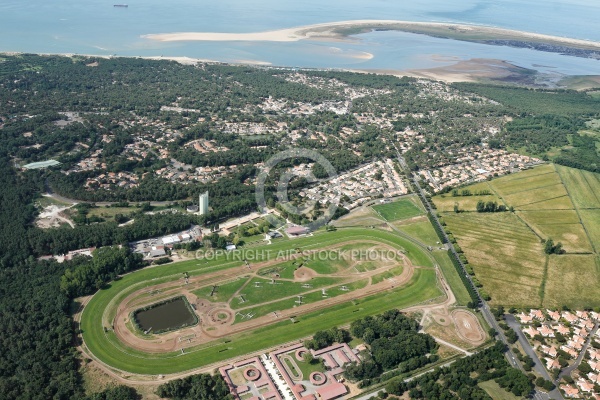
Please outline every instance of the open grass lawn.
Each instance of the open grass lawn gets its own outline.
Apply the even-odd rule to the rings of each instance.
[[[236,314],[235,323],[244,322],[245,318],[244,315],[251,314],[256,318],[270,314],[276,311],[281,311],[296,307],[299,303],[296,302],[301,300],[297,297],[290,298],[259,305],[255,307],[246,308]],[[348,292],[348,291],[341,290],[341,286],[337,286],[337,287],[325,289],[325,296],[322,291],[314,288],[305,290],[310,292],[304,292],[302,295],[302,304],[309,304],[318,302],[328,298],[333,298]],[[368,279],[364,279],[345,285],[351,291],[363,288],[368,285]],[[247,303],[242,306],[246,306]]]
[[[88,212],[88,217],[95,216],[101,217],[108,221],[114,220],[114,216],[118,214],[128,215],[133,212],[139,211],[141,209],[134,206],[128,207],[99,207],[91,208]]]
[[[394,202],[385,204],[374,205],[373,208],[376,212],[380,214],[382,218],[389,222],[411,218],[424,214],[424,211],[411,199],[405,198]]]
[[[518,397],[502,388],[493,380],[489,380],[491,381],[482,382],[477,385],[485,390],[488,395],[494,400],[519,400],[524,398]]]
[[[365,207],[352,210],[352,212],[332,222],[333,225],[337,227],[369,226],[374,226],[378,225],[382,223],[382,218],[370,207]]]
[[[436,283],[436,275],[434,269],[417,269],[409,283],[392,290],[341,304],[297,317],[297,324],[289,320],[277,321],[268,326],[187,349],[185,354],[178,352],[152,354],[126,347],[118,340],[113,331],[105,332],[103,327],[110,326],[119,304],[132,293],[147,286],[179,280],[184,270],[193,276],[240,266],[239,260],[227,260],[224,256],[202,262],[194,260],[145,269],[126,275],[96,293],[86,306],[82,314],[81,325],[85,346],[101,361],[111,367],[138,374],[167,374],[185,371],[270,347],[282,343],[303,338],[317,331],[345,324],[362,317],[395,308],[404,308],[438,296],[442,294]],[[289,242],[280,242],[264,247],[270,258],[276,257],[278,252],[298,247],[304,250],[324,248],[352,240],[378,241],[405,250],[407,256],[416,265],[433,266],[433,261],[414,243],[391,233],[372,229],[340,229],[335,231],[295,240],[291,246]],[[320,290],[313,295],[321,296]]]
[[[492,298],[491,304],[499,304],[519,306],[536,306],[540,303],[539,290],[543,278],[545,259],[540,241],[534,233],[512,213],[502,213],[490,214],[470,213],[454,214],[444,214],[444,218],[474,269],[477,277]]]
[[[509,174],[501,178],[506,181],[519,180],[524,179],[528,177],[538,175],[542,175],[546,173],[554,172],[555,170],[553,164],[543,164],[533,168],[524,170],[517,173]]]
[[[301,371],[303,375],[304,379],[308,379],[311,373],[316,372],[325,372],[325,369],[322,363],[318,360],[314,360],[313,363],[308,363],[304,361],[298,361],[298,360],[294,358],[294,360]]]
[[[238,298],[233,299],[231,306],[233,309],[237,309],[267,302],[290,296],[297,295],[323,287],[333,285],[341,281],[340,279],[323,277],[318,277],[310,280],[309,282],[312,288],[305,288],[302,283],[296,282],[276,280],[271,284],[271,279],[254,278],[242,291],[243,297],[245,301],[243,302]]]
[[[573,309],[582,309],[586,307],[596,307],[600,306],[600,261],[597,256],[593,255],[567,255],[551,256],[548,267],[548,275],[545,287],[544,307],[557,307],[566,305]]]
[[[439,239],[433,227],[427,218],[416,222],[412,222],[407,224],[392,224],[397,228],[404,233],[420,241],[424,244],[433,247],[438,246]]]
[[[72,204],[64,202],[48,196],[42,196],[35,200],[36,205],[37,203],[41,207],[46,207],[51,205],[64,206],[69,206]]]
[[[574,203],[576,207],[580,209],[585,208],[600,208],[600,174],[594,174],[594,173],[561,166],[557,166],[557,169],[564,183],[567,187]]]
[[[471,299],[466,288],[463,283],[447,252],[442,250],[437,250],[432,253],[441,269],[444,276],[447,282],[454,294],[458,305],[466,306]]]
[[[237,291],[244,286],[248,280],[250,276],[244,276],[232,281],[226,282],[222,284],[218,284],[217,290],[216,290],[211,298],[210,294],[212,291],[212,285],[191,292],[198,297],[214,302],[227,302],[235,293]]]

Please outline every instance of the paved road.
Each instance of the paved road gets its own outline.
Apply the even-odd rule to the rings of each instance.
[[[523,348],[527,356],[531,357],[534,362],[533,369],[542,377],[547,380],[553,381],[545,367],[543,363],[539,358],[529,343],[523,332],[522,332],[520,323],[518,322],[512,314],[506,314],[504,318],[509,327],[515,331],[517,335],[519,342]],[[554,399],[558,399],[563,398],[558,389],[554,389],[553,391],[549,392],[550,398]]]
[[[415,190],[419,195],[427,211],[432,218],[433,222],[438,226],[443,235],[445,242],[449,244],[449,248],[459,262],[461,271],[467,279],[468,282],[475,292],[477,296],[482,314],[487,323],[497,332],[497,336],[507,347],[506,357],[510,365],[523,371],[523,367],[516,359],[502,330],[499,326],[488,305],[481,297],[477,287],[473,283],[471,277],[466,271],[465,265],[461,262],[455,249],[438,219],[435,211],[431,206],[425,195],[426,194],[420,185],[416,173],[409,178]],[[538,400],[545,400],[549,399],[564,400],[562,394],[556,389],[550,393],[550,398],[546,392],[535,389],[534,394],[534,398]],[[399,162],[402,168],[410,175],[408,165],[394,144]],[[522,345],[524,349],[529,348],[533,353],[533,350],[526,340]],[[541,367],[544,371],[546,376],[548,375],[542,364]]]
[[[580,364],[584,357],[586,353],[590,343],[599,327],[600,322],[597,322],[594,328],[590,333],[578,357],[572,365],[562,370],[559,376],[558,380],[560,380],[563,376],[570,375],[572,371],[576,369]]]

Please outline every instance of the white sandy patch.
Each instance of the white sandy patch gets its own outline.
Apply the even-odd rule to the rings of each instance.
[[[303,26],[299,27],[261,32],[241,33],[207,32],[187,32],[165,33],[142,35],[143,38],[164,42],[177,41],[257,41],[290,42],[308,39],[334,38],[339,39],[341,35],[336,31],[340,28],[365,29],[385,28],[399,30],[419,27],[442,28],[460,31],[479,32],[494,36],[518,36],[525,40],[530,39],[545,41],[559,42],[568,45],[581,46],[600,49],[600,42],[546,35],[522,31],[504,29],[491,27],[431,22],[417,22],[394,20],[352,20]]]

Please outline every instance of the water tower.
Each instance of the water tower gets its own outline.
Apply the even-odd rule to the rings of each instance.
[[[199,195],[199,208],[198,213],[199,215],[203,215],[208,214],[209,210],[209,195],[208,191],[205,192]]]

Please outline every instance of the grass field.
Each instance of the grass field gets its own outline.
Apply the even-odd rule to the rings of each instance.
[[[519,400],[524,398],[518,397],[502,388],[493,380],[489,380],[491,381],[482,382],[477,385],[485,390],[488,395],[494,400]]]
[[[442,295],[437,283],[434,269],[416,269],[410,281],[405,285],[373,295],[346,302],[297,317],[296,323],[286,320],[203,344],[186,350],[185,355],[178,351],[162,353],[147,353],[123,345],[113,331],[104,332],[104,328],[114,319],[118,305],[128,296],[148,286],[181,280],[181,274],[185,271],[194,276],[240,266],[241,262],[228,260],[224,257],[200,263],[195,260],[141,270],[127,275],[96,293],[86,306],[81,317],[81,327],[85,345],[92,354],[108,366],[131,373],[144,374],[166,374],[185,371],[270,347],[277,344],[306,337],[318,330],[346,324],[356,319],[389,309],[406,307]],[[434,261],[415,244],[394,234],[372,229],[341,229],[335,232],[319,233],[314,236],[295,240],[292,247],[304,250],[324,248],[351,240],[375,241],[403,250],[408,258],[416,265],[432,267]],[[291,247],[290,242],[279,242],[263,248],[269,257],[275,257],[278,251],[286,251]],[[232,281],[230,287],[221,290],[220,295],[224,297],[235,291],[237,281]],[[363,283],[355,282],[359,287]],[[278,298],[274,295],[268,298]]]
[[[444,219],[448,224],[474,270],[478,279],[492,298],[491,303],[519,306],[537,306],[541,302],[538,290],[543,280],[545,259],[540,241],[517,216],[511,213],[482,214],[478,213],[445,214]]]
[[[467,290],[462,282],[459,275],[445,250],[434,250],[431,253],[438,265],[439,265],[446,280],[453,292],[459,305],[465,305],[471,300]],[[427,218],[422,221],[409,223],[410,224],[394,224],[400,231],[422,242],[422,243],[435,249],[440,246],[438,236]]]
[[[591,305],[598,305],[600,297],[600,261],[596,255],[564,255],[562,256],[551,256],[549,261],[548,270],[548,276],[545,288],[545,296],[544,305],[551,307],[558,307],[563,305],[567,305],[573,309],[582,309]]]
[[[544,306],[577,305],[595,306],[600,305],[600,297],[590,285],[600,279],[600,270],[590,261],[597,257],[600,229],[600,175],[565,167],[547,164],[532,169],[509,175],[487,182],[497,199],[515,208],[515,212],[488,214],[473,212],[463,206],[459,207],[467,212],[457,214],[453,212],[453,202],[463,197],[452,197],[448,194],[434,197],[434,201],[475,271],[477,278],[492,297],[492,304],[532,307]],[[567,254],[546,259],[540,241],[549,238],[562,243]],[[581,267],[579,282],[574,278],[575,269],[568,269],[569,265]],[[561,291],[558,271],[566,273]],[[579,265],[579,260],[588,260]],[[481,189],[482,182],[476,188]]]
[[[589,236],[591,243],[596,244],[596,251],[597,253],[600,249],[597,247],[600,246],[600,209],[592,209],[588,210],[579,210],[579,213]]]
[[[212,297],[210,295],[212,291],[212,285],[196,290],[192,292],[197,296],[208,300],[214,302],[225,302],[229,300],[234,294],[236,292],[246,284],[248,278],[243,277],[239,277],[239,278],[227,283],[219,285],[215,291]]]
[[[600,176],[591,172],[578,170],[561,166],[557,166],[557,170],[562,178],[571,196],[573,203],[577,208],[582,209],[592,208],[596,209],[600,207]]]
[[[423,209],[419,206],[417,204],[415,200],[411,198],[405,198],[391,203],[375,205],[371,207],[385,220],[390,222],[415,217],[424,214]]]

